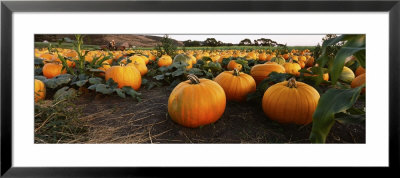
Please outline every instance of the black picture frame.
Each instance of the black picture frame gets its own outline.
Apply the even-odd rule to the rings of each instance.
[[[400,61],[400,0],[393,1],[2,1],[1,4],[1,176],[10,177],[123,177],[157,175],[162,176],[169,174],[173,175],[177,174],[176,168],[137,168],[123,167],[113,168],[109,167],[71,168],[21,168],[12,166],[12,73],[11,69],[12,63],[12,22],[13,12],[99,12],[136,11],[140,12],[149,11],[169,12],[172,11],[180,12],[191,11],[214,12],[218,11],[233,12],[239,11],[252,12],[292,12],[382,12],[389,12],[389,18],[389,109],[389,143],[389,168],[397,169],[399,166],[399,137],[400,133],[399,126],[399,109],[400,91],[399,87]],[[208,171],[202,173],[195,168],[187,168],[188,171],[194,171],[196,175],[203,174],[207,174]],[[240,171],[241,169],[232,169],[228,171]]]

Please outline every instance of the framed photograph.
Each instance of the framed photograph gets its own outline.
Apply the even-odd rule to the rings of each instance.
[[[399,61],[400,1],[144,1],[1,1],[1,175],[7,177],[51,176],[96,177],[159,176],[174,175],[179,166],[198,173],[198,168],[233,168],[254,167],[260,168],[283,167],[372,167],[397,169],[399,165],[398,79]]]

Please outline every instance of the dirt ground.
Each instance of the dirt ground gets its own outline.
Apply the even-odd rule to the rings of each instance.
[[[75,103],[83,108],[83,120],[87,121],[89,128],[89,139],[86,143],[310,143],[308,138],[311,131],[311,124],[305,126],[282,124],[277,123],[268,119],[259,106],[246,103],[241,103],[227,102],[226,109],[222,117],[215,123],[198,128],[186,128],[175,123],[171,119],[168,115],[167,108],[168,97],[171,91],[169,88],[154,88],[150,90],[144,89],[140,89],[142,101],[138,102],[131,98],[123,99],[115,95],[104,95],[92,92],[81,96],[77,99]],[[327,139],[327,143],[365,143],[365,123],[357,125],[344,125],[337,123],[333,127]]]

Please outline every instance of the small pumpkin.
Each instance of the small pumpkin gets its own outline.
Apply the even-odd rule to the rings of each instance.
[[[264,94],[262,101],[262,107],[264,112],[269,119],[282,123],[307,124],[311,123],[313,114],[317,106],[320,96],[317,90],[305,83],[296,81],[295,78],[292,78],[288,81],[280,82],[268,88]]]
[[[118,88],[121,88],[125,86],[129,86],[133,88],[134,90],[138,90],[140,88],[142,79],[141,80],[141,75],[139,71],[135,67],[129,66],[124,66],[120,65],[122,66],[113,66],[106,71],[105,76],[105,80],[108,81],[111,77],[117,84],[118,82]]]
[[[349,68],[345,66],[344,66],[340,76],[339,79],[347,83],[350,83],[354,80],[355,76],[352,70]]]
[[[159,58],[157,63],[159,67],[167,66],[171,65],[173,60],[172,59],[169,55],[164,55],[160,58]]]
[[[314,64],[314,59],[315,58],[311,57],[307,59],[305,65],[305,67],[312,67]]]
[[[267,55],[266,53],[260,53],[258,57],[258,60],[262,61],[266,61],[268,56]]]
[[[364,74],[361,74],[354,79],[351,83],[351,88],[356,88],[366,83],[366,73],[362,73]],[[361,93],[365,93],[366,87],[364,87],[361,92]]]
[[[202,79],[197,78],[194,74],[189,74],[188,76],[189,80],[180,83],[174,88],[169,97],[168,102],[168,112],[172,120],[177,123],[183,126],[193,128],[213,123],[217,121],[221,117],[225,110],[226,104],[226,97],[225,93],[223,89],[217,82],[207,79],[202,78]]]
[[[278,64],[283,65],[285,62],[286,64],[286,61],[283,57],[279,56],[277,57],[273,57],[271,60],[271,62],[274,62]]]
[[[232,60],[228,63],[227,68],[229,70],[234,70],[235,68],[239,70],[240,72],[242,68],[242,65],[235,62],[237,61],[233,60]]]
[[[40,80],[34,79],[34,98],[35,102],[37,102],[44,99],[46,95],[46,87],[44,83]]]
[[[255,79],[256,83],[257,84],[258,84],[263,80],[268,77],[269,74],[274,71],[280,73],[285,73],[285,69],[283,66],[276,63],[267,63],[263,64],[258,64],[253,66],[250,71],[250,75]]]
[[[57,76],[61,74],[65,74],[67,72],[66,69],[64,69],[62,70],[63,67],[64,66],[58,63],[47,63],[43,66],[42,70],[43,74],[46,78],[52,78]]]
[[[233,71],[226,71],[219,74],[214,80],[216,82],[224,89],[226,96],[227,100],[230,101],[230,100],[235,101],[241,102],[245,101],[248,94],[254,92],[256,89],[256,85],[255,80],[249,75],[238,71],[240,70],[236,69],[236,67]]]
[[[299,69],[300,71],[301,67],[298,63],[293,63],[293,60],[291,60],[287,63],[283,64],[283,65],[285,69],[286,73],[291,74],[297,76],[301,75],[300,74]]]
[[[173,63],[178,62],[184,63],[189,65],[185,67],[188,69],[192,68],[192,59],[188,56],[184,54],[178,54],[180,55],[176,55],[173,60]]]

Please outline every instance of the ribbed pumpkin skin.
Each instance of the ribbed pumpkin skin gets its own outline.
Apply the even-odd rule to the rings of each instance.
[[[61,74],[65,74],[67,71],[65,69],[62,71],[61,71],[63,66],[61,64],[51,63],[46,63],[43,67],[42,71],[44,76],[47,78],[52,78],[57,76]]]
[[[274,63],[267,63],[263,64],[258,64],[252,67],[250,72],[251,76],[255,79],[256,83],[257,84],[258,84],[267,77],[270,73],[274,71],[280,73],[285,73],[285,68],[282,66],[278,64]]]
[[[361,85],[366,83],[366,73],[362,73],[364,74],[361,74],[354,79],[351,84],[351,88],[355,88],[361,86]],[[364,87],[361,92],[361,93],[365,93],[366,88]]]
[[[34,98],[35,102],[40,101],[38,100],[43,100],[45,98],[46,94],[46,89],[45,85],[42,81],[35,79],[34,82]]]
[[[276,84],[268,88],[263,97],[262,102],[262,107],[264,112],[269,119],[276,121],[280,123],[292,123],[301,125],[311,123],[313,114],[317,106],[320,96],[318,92],[312,87],[306,84],[301,82],[297,82],[297,88],[288,88],[288,81],[284,81]]]
[[[105,74],[105,79],[106,81],[110,79],[111,78],[116,82],[118,83],[118,87],[121,88],[125,86],[129,86],[136,90],[140,89],[141,83],[141,75],[139,71],[135,67],[129,66],[113,66],[107,70]]]
[[[136,67],[134,68],[138,69],[142,77],[143,76],[148,72],[148,70],[147,66],[136,62],[132,63],[130,63],[126,66]]]
[[[224,89],[226,97],[228,101],[236,101],[241,102],[245,101],[248,94],[255,91],[256,89],[256,85],[255,80],[249,75],[241,72],[240,71],[239,76],[234,75],[234,71],[226,71],[221,73],[213,80],[216,82]]]
[[[189,80],[182,82],[175,87],[171,93],[169,97],[168,104],[168,112],[173,121],[183,126],[187,127],[194,128],[216,122],[220,118],[224,112],[226,104],[226,97],[223,88],[217,83],[211,80],[207,79],[199,79],[201,83],[197,84],[191,84]]]

